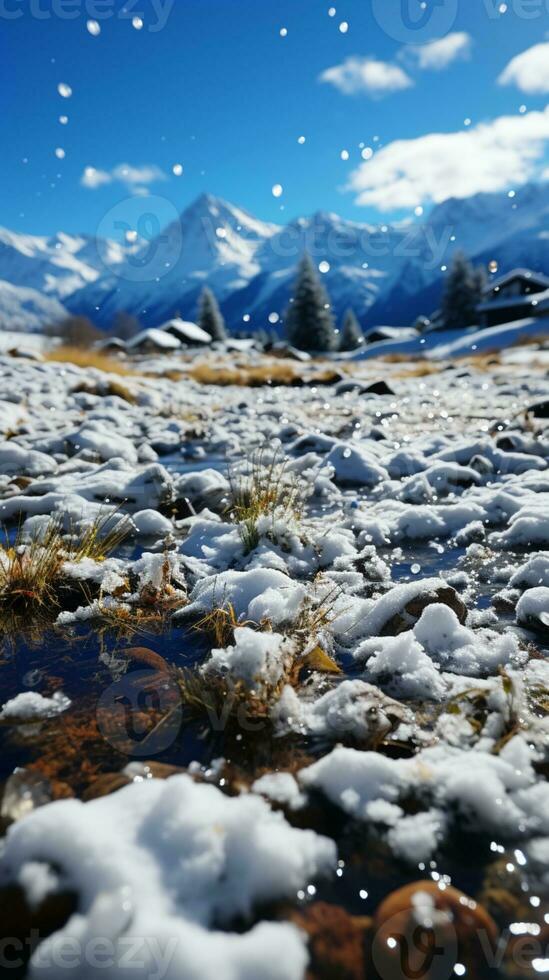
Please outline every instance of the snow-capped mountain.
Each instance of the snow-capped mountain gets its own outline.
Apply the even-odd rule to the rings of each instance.
[[[514,193],[480,194],[466,200],[450,199],[435,207],[428,216],[391,225],[351,222],[326,211],[279,226],[259,221],[244,210],[211,195],[202,195],[152,241],[129,248],[83,236],[76,238],[60,234],[48,240],[0,231],[0,278],[16,285],[31,286],[60,299],[71,312],[88,316],[101,327],[109,328],[119,311],[137,317],[144,326],[155,326],[175,314],[194,319],[200,290],[206,283],[212,288],[232,329],[257,329],[281,322],[293,290],[296,267],[306,249],[318,266],[338,319],[351,305],[365,326],[382,323],[406,326],[420,313],[429,314],[439,303],[444,273],[454,251],[459,248],[477,262],[497,261],[501,272],[518,265],[549,273],[549,184],[527,185]]]
[[[153,326],[178,313],[191,320],[195,315],[198,297],[206,282],[222,302],[245,287],[263,270],[257,253],[279,230],[278,226],[259,221],[243,210],[211,195],[202,195],[173,223],[150,242],[141,246],[113,271],[73,294],[67,302],[73,312],[84,313],[103,326],[109,325],[118,311],[134,314],[145,326]]]
[[[49,326],[57,324],[68,316],[68,312],[60,302],[54,296],[46,296],[36,290],[27,287],[15,286],[8,282],[0,281],[0,330],[4,330],[28,332],[38,332]]]
[[[91,235],[73,236],[62,233],[49,237],[21,234],[0,228],[0,278],[14,285],[34,289],[61,299],[90,283],[106,272],[106,263],[115,268],[125,257],[125,249],[116,242],[100,241]]]

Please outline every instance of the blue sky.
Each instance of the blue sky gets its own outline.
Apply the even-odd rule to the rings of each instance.
[[[164,200],[166,215],[182,209],[204,190],[238,203],[262,219],[279,221],[325,209],[356,220],[388,220],[455,192],[464,196],[472,190],[509,187],[543,172],[549,127],[545,114],[549,82],[549,44],[543,47],[549,27],[549,0],[510,0],[502,13],[496,0],[426,0],[425,28],[407,31],[411,45],[403,40],[402,3],[411,18],[422,16],[417,0],[179,0],[126,0],[15,0],[0,0],[0,60],[5,69],[2,91],[2,179],[0,183],[1,225],[42,235],[58,230],[96,232],[111,209],[124,198],[150,193]],[[461,133],[459,140],[424,142],[425,135]],[[447,38],[446,47],[425,49],[425,44]],[[97,19],[101,33],[90,33],[86,22]],[[59,94],[60,83],[73,89],[68,99]],[[272,195],[277,183],[284,189],[280,198]],[[178,163],[184,168],[181,177],[172,172]]]

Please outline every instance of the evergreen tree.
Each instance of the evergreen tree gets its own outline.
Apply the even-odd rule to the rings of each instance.
[[[310,257],[305,253],[299,267],[294,292],[294,299],[288,308],[286,315],[286,331],[288,341],[294,346],[301,350],[313,352],[328,352],[337,349],[337,340],[327,294],[320,282]]]
[[[453,329],[474,325],[478,319],[476,307],[481,300],[484,283],[480,270],[475,270],[462,252],[457,252],[454,257],[451,269],[447,277],[442,302],[441,310],[442,320],[446,328]]]
[[[206,286],[202,292],[200,300],[198,321],[198,325],[216,341],[223,341],[227,338],[225,323],[213,292]]]
[[[346,352],[355,350],[364,344],[364,335],[354,312],[351,308],[347,310],[344,318],[340,341],[339,349]]]

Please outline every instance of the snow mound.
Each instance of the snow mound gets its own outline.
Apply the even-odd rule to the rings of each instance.
[[[58,977],[58,965],[43,968],[43,963],[56,963],[55,956],[71,938],[82,952],[92,939],[105,939],[112,954],[112,965],[95,970],[77,955],[66,975],[81,978],[103,977],[118,980],[129,944],[137,942],[144,962],[137,976],[152,977],[156,954],[170,940],[165,980],[217,980],[220,976],[237,980],[300,980],[307,961],[303,938],[290,925],[262,923],[246,933],[236,935],[210,931],[239,917],[249,919],[255,905],[291,896],[318,875],[331,871],[337,858],[333,842],[310,831],[293,830],[280,813],[273,812],[265,800],[254,794],[230,798],[211,785],[198,784],[185,774],[164,781],[150,780],[133,783],[116,793],[84,804],[74,800],[56,802],[38,809],[10,828],[2,861],[2,877],[25,883],[26,871],[38,862],[56,869],[59,888],[75,889],[79,896],[79,910],[62,929],[43,943],[33,957],[31,976]],[[42,876],[44,892],[52,890],[52,874]],[[34,901],[42,898],[34,877]]]
[[[70,699],[60,692],[56,692],[51,698],[45,697],[36,692],[28,691],[19,694],[4,704],[0,712],[0,719],[5,720],[29,721],[45,719],[61,713],[67,709],[71,703]]]

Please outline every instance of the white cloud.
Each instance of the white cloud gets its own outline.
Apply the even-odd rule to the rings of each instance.
[[[89,189],[96,189],[102,186],[115,182],[121,183],[134,192],[143,194],[146,190],[146,185],[159,181],[167,180],[167,176],[160,168],[153,164],[149,164],[138,166],[133,166],[122,162],[109,171],[99,169],[89,166],[85,168],[80,181],[81,185]]]
[[[112,179],[111,175],[106,171],[97,169],[88,165],[84,171],[81,178],[81,185],[89,189],[96,189],[106,184],[111,183]]]
[[[422,70],[433,70],[437,71],[445,69],[456,60],[466,58],[470,55],[472,43],[472,37],[467,32],[453,32],[439,40],[435,40],[422,45],[403,47],[400,55],[404,60]]]
[[[549,42],[535,45],[513,58],[506,67],[498,79],[499,85],[515,85],[523,92],[529,94],[543,94],[549,92]]]
[[[397,65],[367,57],[350,56],[342,64],[334,66],[323,71],[319,78],[320,82],[327,82],[333,85],[341,92],[347,95],[360,94],[364,93],[374,97],[378,97],[413,86],[413,81],[402,68]]]
[[[467,130],[451,133],[434,133],[410,140],[395,141],[382,148],[371,160],[360,165],[351,175],[347,189],[356,192],[356,204],[374,206],[384,211],[413,207],[424,202],[440,202],[450,197],[465,198],[479,192],[493,192],[524,184],[532,179],[539,178],[543,168],[546,145],[549,141],[549,106],[543,111],[514,116],[504,116]]]

